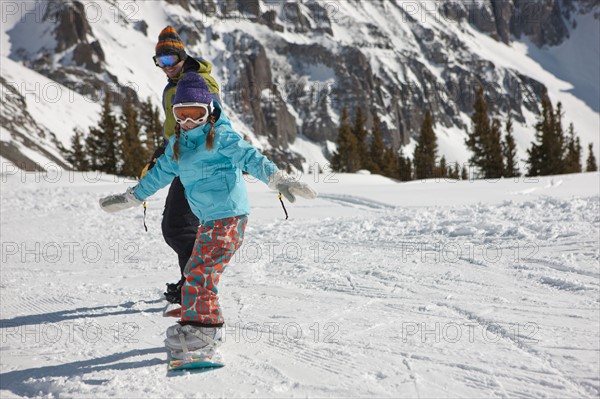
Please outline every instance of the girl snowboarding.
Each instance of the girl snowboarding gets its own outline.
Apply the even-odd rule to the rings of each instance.
[[[172,111],[177,123],[176,132],[169,140],[165,153],[159,157],[156,164],[137,184],[122,194],[109,196],[100,200],[100,205],[106,212],[114,212],[140,205],[147,198],[170,183],[176,177],[180,178],[184,188],[187,201],[200,222],[193,251],[184,271],[185,281],[182,290],[181,321],[167,329],[165,344],[174,359],[182,359],[189,353],[197,353],[210,357],[222,339],[222,328],[224,321],[219,303],[217,286],[222,272],[242,243],[250,208],[242,172],[246,171],[273,189],[281,192],[290,202],[294,202],[296,195],[309,199],[316,198],[316,193],[309,185],[294,180],[282,172],[256,149],[243,140],[233,129],[230,122],[221,109],[219,104],[213,101],[210,91],[204,79],[196,73],[187,73],[179,81],[173,103]]]

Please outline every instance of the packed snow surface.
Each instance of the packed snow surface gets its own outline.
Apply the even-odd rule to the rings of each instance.
[[[286,204],[291,218],[286,220],[275,193],[249,177],[247,183],[253,208],[243,245],[224,274],[219,288],[227,324],[223,354],[227,367],[206,373],[167,374],[163,332],[176,320],[162,317],[164,284],[179,279],[175,254],[162,240],[160,224],[166,189],[149,199],[145,233],[142,208],[107,215],[98,206],[98,198],[135,184],[119,178],[54,170],[47,174],[25,174],[2,160],[1,227],[2,240],[0,397],[411,397],[599,397],[600,352],[599,173],[489,181],[428,180],[400,184],[376,175],[313,174],[300,177],[320,191],[319,199]]]
[[[190,9],[172,1],[83,1],[92,36],[87,39],[90,43],[97,40],[104,53],[104,71],[118,79],[120,86],[134,90],[142,101],[149,98],[159,107],[166,78],[151,60],[159,33],[168,24],[201,26],[199,40],[188,43],[187,51],[196,57],[201,56],[213,62],[212,75],[220,85],[225,111],[241,134],[247,134],[254,145],[269,150],[268,136],[254,130],[243,114],[230,108],[240,93],[235,72],[239,66],[231,64],[232,44],[222,39],[240,31],[263,44],[273,76],[273,83],[286,99],[303,84],[308,101],[318,101],[309,92],[316,88],[334,87],[337,72],[320,62],[293,67],[294,58],[283,55],[276,50],[278,43],[314,44],[330,48],[336,55],[344,45],[357,48],[365,55],[375,76],[384,80],[394,79],[396,86],[434,84],[444,87],[454,86],[459,77],[428,59],[420,48],[414,33],[428,28],[436,36],[448,36],[465,46],[476,60],[493,63],[497,76],[487,84],[505,87],[506,81],[516,79],[515,73],[534,79],[546,87],[554,106],[561,102],[565,113],[562,125],[567,128],[572,122],[584,148],[584,160],[587,155],[587,145],[592,142],[596,158],[600,158],[600,80],[598,74],[600,66],[600,25],[593,12],[574,17],[568,39],[558,46],[539,49],[526,38],[516,38],[509,44],[498,41],[467,24],[441,17],[435,1],[346,1],[324,2],[324,11],[332,23],[333,36],[315,32],[297,33],[289,24],[283,32],[276,32],[245,17],[225,19]],[[6,81],[6,85],[17,90],[25,99],[28,112],[64,146],[70,149],[74,127],[86,132],[100,119],[102,91],[88,90],[78,93],[29,69],[22,59],[33,58],[41,51],[55,52],[57,44],[54,34],[56,20],[42,18],[48,7],[45,2],[2,2],[2,26],[0,30],[0,74]],[[471,156],[465,145],[466,129],[459,126],[445,126],[438,121],[435,126],[440,154],[449,162],[465,163]],[[523,109],[524,123],[514,120],[514,132],[519,159],[525,159],[534,137],[538,115]],[[436,78],[437,82],[422,82],[405,63],[408,53]],[[262,9],[279,10],[279,23],[290,24],[281,8],[283,1],[260,1]],[[469,70],[459,53],[444,50],[450,66]],[[290,150],[305,157],[310,141],[300,138],[291,144]],[[299,133],[304,122],[301,108],[295,109],[288,101],[288,110],[296,119]],[[378,116],[393,129],[399,123],[389,111]],[[338,125],[341,111],[329,103],[328,110],[333,122]],[[124,96],[125,92],[105,76],[114,96]],[[4,132],[0,140],[22,147]],[[140,22],[147,23],[147,34],[133,28]],[[470,115],[460,113],[461,118],[470,130]],[[268,92],[261,92],[262,101],[274,100]],[[413,147],[404,146],[404,155],[412,157]],[[66,53],[54,53],[54,62],[58,63]],[[310,17],[311,11],[304,6],[304,16]],[[28,153],[37,163],[41,156]],[[390,106],[387,92],[381,96]],[[446,93],[448,103],[457,102]],[[506,114],[495,115],[504,121]],[[409,132],[415,138],[417,132]]]

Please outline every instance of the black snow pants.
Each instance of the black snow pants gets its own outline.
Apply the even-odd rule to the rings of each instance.
[[[182,278],[185,266],[192,253],[199,224],[198,218],[194,215],[184,194],[184,188],[179,178],[180,177],[176,177],[171,184],[166,200],[161,227],[164,238],[166,242],[177,254]]]

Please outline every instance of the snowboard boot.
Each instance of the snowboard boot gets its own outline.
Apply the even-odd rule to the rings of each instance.
[[[186,277],[182,277],[177,283],[167,283],[167,290],[164,294],[166,300],[171,303],[181,305],[181,295],[182,287]]]
[[[216,350],[222,343],[222,328],[218,327],[199,327],[191,325],[185,325],[175,324],[167,329],[166,333],[165,346],[171,353],[171,357],[175,359],[183,359],[191,355],[208,359],[214,358],[216,354]]]

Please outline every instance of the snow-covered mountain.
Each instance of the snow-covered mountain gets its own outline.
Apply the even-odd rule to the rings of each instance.
[[[516,122],[515,133],[521,157],[532,140],[540,96],[547,92],[554,103],[563,102],[566,124],[572,121],[584,144],[592,141],[599,152],[600,71],[600,7],[595,1],[583,0],[372,1],[262,0],[179,0],[108,2],[86,1],[2,3],[1,71],[2,97],[2,157],[30,168],[50,161],[63,163],[55,144],[67,145],[75,126],[85,129],[97,119],[103,90],[115,91],[117,104],[127,90],[133,90],[139,99],[150,97],[158,104],[165,78],[150,60],[160,29],[171,23],[185,40],[189,54],[206,58],[214,62],[214,75],[220,81],[224,102],[238,129],[280,161],[288,161],[304,169],[315,162],[326,162],[335,141],[341,108],[364,108],[370,126],[372,112],[378,112],[386,141],[398,148],[405,144],[409,154],[426,108],[433,110],[441,153],[450,161],[464,162],[469,158],[464,142],[476,86],[483,85],[493,112],[502,117],[511,112]]]

